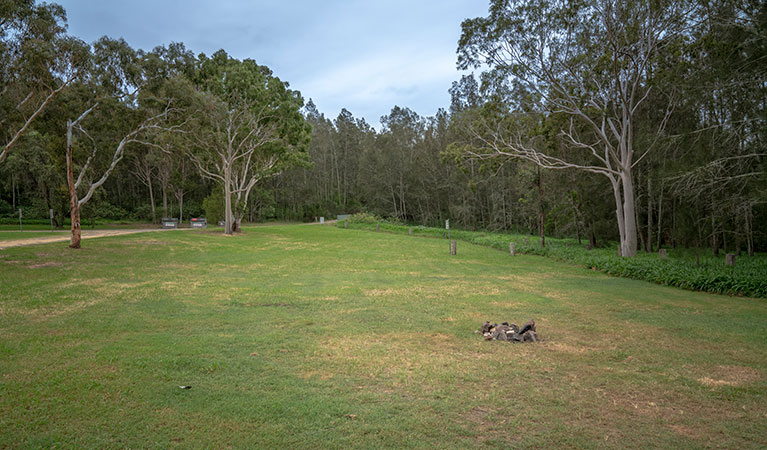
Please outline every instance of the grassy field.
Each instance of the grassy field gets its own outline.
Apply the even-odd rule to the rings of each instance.
[[[323,226],[254,227],[232,238],[210,231],[141,234],[85,241],[79,252],[58,243],[0,250],[0,447],[125,447],[456,448],[479,447],[753,448],[767,446],[767,301],[692,292],[608,275],[537,256],[509,257],[507,252],[458,242],[458,256],[449,256],[446,241]],[[531,345],[484,341],[474,332],[485,320],[522,322],[535,317],[543,342]]]
[[[617,276],[647,281],[692,290],[723,294],[767,298],[767,254],[739,255],[735,267],[726,266],[724,251],[717,257],[705,249],[666,249],[668,257],[661,260],[657,254],[641,251],[633,258],[623,258],[617,255],[617,243],[609,243],[605,247],[588,250],[574,239],[546,237],[547,246],[543,248],[538,237],[527,235],[461,230],[451,230],[451,238],[498,249],[508,252],[510,242],[515,242],[517,253],[545,256],[579,266]],[[444,238],[445,229],[387,223],[373,216],[356,215],[346,222],[338,222],[337,226],[371,231],[378,230],[389,233],[408,234],[411,229],[414,236]]]

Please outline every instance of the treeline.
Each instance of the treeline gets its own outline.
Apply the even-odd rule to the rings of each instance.
[[[488,16],[464,21],[458,52],[459,67],[485,69],[453,84],[450,109],[424,118],[405,108],[394,107],[377,132],[345,110],[335,119],[326,118],[309,105],[307,117],[313,127],[310,152],[314,166],[276,179],[271,186],[278,215],[299,219],[322,214],[363,210],[408,223],[440,226],[446,219],[463,228],[530,232],[541,235],[572,236],[598,246],[606,239],[621,241],[621,253],[629,257],[639,249],[654,251],[663,246],[712,247],[717,255],[720,250],[752,253],[767,248],[767,127],[767,9],[762,1],[665,2],[649,4],[598,1],[574,3],[512,2],[492,0]]]
[[[346,110],[329,119],[262,65],[229,57],[223,50],[210,56],[193,54],[178,43],[145,51],[131,49],[124,41],[105,37],[90,45],[66,34],[64,10],[56,5],[21,1],[2,11],[2,96],[0,100],[0,215],[45,218],[51,208],[59,225],[80,205],[83,217],[156,221],[163,216],[208,216],[209,222],[225,219],[229,233],[242,221],[311,219],[364,211],[405,223],[441,226],[447,218],[456,227],[574,237],[599,247],[605,240],[620,240],[623,255],[670,245],[752,252],[767,249],[767,161],[765,154],[767,99],[767,8],[759,1],[662,2],[645,5],[597,1],[558,5],[535,1],[515,2],[492,0],[487,17],[465,20],[458,50],[459,67],[483,69],[452,84],[450,106],[426,118],[405,107],[395,107],[380,120],[380,130]],[[68,153],[73,174],[67,179]]]

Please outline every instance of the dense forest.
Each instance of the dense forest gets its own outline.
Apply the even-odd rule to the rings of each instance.
[[[377,129],[345,109],[334,119],[317,110],[309,92],[298,93],[266,66],[229,56],[225,51],[196,55],[179,42],[145,51],[131,48],[123,39],[106,37],[90,44],[66,33],[66,12],[56,4],[23,0],[2,3],[0,14],[0,220],[13,224],[22,209],[24,219],[47,219],[51,209],[57,226],[103,219],[159,222],[160,218],[206,216],[210,223],[225,219],[225,232],[236,231],[242,221],[285,220],[308,221],[343,213],[365,212],[403,223],[437,225],[448,219],[456,227],[575,237],[599,246],[607,240],[619,241],[623,256],[667,246],[704,247],[753,253],[767,248],[767,7],[759,0],[713,1],[616,2],[601,0],[559,4],[541,1],[491,0],[487,17],[465,19],[457,49],[457,68],[474,71],[452,83],[450,105],[426,118],[404,106],[394,106]]]

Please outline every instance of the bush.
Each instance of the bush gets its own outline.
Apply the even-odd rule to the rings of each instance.
[[[151,205],[147,204],[142,204],[136,208],[131,216],[132,219],[139,221],[152,221],[152,216]],[[156,211],[156,216],[158,213]],[[157,217],[154,219],[158,219]]]
[[[208,224],[215,224],[224,219],[224,195],[221,189],[214,189],[210,195],[203,200],[202,207],[205,213]]]
[[[349,220],[351,224],[352,223],[373,224],[384,222],[384,220],[376,215],[364,212],[360,212],[351,216]]]

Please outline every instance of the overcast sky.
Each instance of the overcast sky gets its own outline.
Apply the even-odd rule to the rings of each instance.
[[[278,77],[300,91],[306,102],[311,97],[320,111],[330,118],[335,118],[343,107],[377,127],[380,116],[388,114],[394,105],[408,107],[424,116],[433,115],[440,107],[447,108],[450,101],[448,91],[452,82],[461,77],[456,68],[456,51],[462,19],[486,15],[489,2],[485,0],[412,0],[377,1],[359,0],[262,0],[258,1],[232,0],[205,1],[201,0],[53,0],[64,6],[67,12],[70,33],[90,43],[104,35],[123,38],[133,47],[147,50],[172,42],[183,42],[193,52],[210,54],[222,48],[238,59],[251,58],[271,68]]]

